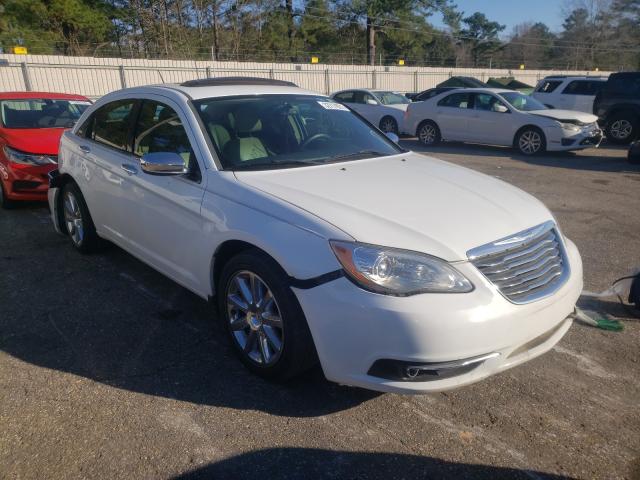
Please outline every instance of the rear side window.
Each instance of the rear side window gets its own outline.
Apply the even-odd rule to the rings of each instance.
[[[616,94],[629,95],[640,96],[640,75],[612,75],[607,83],[606,90]]]
[[[121,150],[130,151],[129,138],[129,127],[134,104],[135,100],[123,100],[110,103],[98,109],[93,115],[91,125],[91,131],[86,132],[87,137],[105,145]],[[81,129],[85,127],[84,124]]]
[[[438,102],[438,105],[448,107],[465,109],[468,108],[472,108],[472,95],[469,93],[455,93],[445,97]]]
[[[596,95],[601,88],[604,82],[588,80],[577,80],[569,83],[565,88],[562,93],[564,94],[583,95]]]
[[[563,81],[551,80],[543,80],[539,86],[536,90],[536,92],[543,93],[550,93],[554,91],[562,82]]]

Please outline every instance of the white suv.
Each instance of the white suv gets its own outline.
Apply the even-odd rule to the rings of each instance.
[[[538,82],[532,96],[547,106],[552,108],[585,112],[591,114],[593,113],[593,103],[596,95],[606,82],[608,77],[576,76],[549,76]]]
[[[549,350],[569,330],[574,306],[582,288],[582,265],[576,246],[562,234],[549,211],[537,199],[498,179],[404,150],[344,106],[327,97],[284,82],[256,79],[214,79],[136,88],[109,93],[87,110],[73,130],[63,134],[59,152],[59,171],[51,175],[49,199],[54,225],[80,252],[91,252],[106,238],[206,300],[215,298],[218,314],[241,361],[252,371],[269,378],[285,379],[302,372],[319,361],[328,380],[384,391],[417,392],[441,390],[468,384],[528,360]]]

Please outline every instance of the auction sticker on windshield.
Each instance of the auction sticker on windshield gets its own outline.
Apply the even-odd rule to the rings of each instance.
[[[321,105],[324,108],[328,110],[336,110],[349,111],[349,109],[345,106],[341,104],[333,102],[329,102],[317,101],[317,103]]]

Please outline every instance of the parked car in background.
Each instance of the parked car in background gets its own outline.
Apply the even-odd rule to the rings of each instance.
[[[61,139],[59,171],[52,172],[49,199],[54,225],[82,253],[94,249],[102,237],[115,243],[201,297],[216,300],[219,318],[238,357],[253,373],[280,381],[301,373],[319,361],[328,380],[377,390],[409,393],[435,391],[466,385],[525,362],[551,349],[571,327],[571,316],[582,288],[582,266],[577,247],[561,233],[550,211],[536,199],[501,180],[402,149],[348,108],[328,97],[276,80],[221,78],[129,89],[105,95],[85,113],[73,130],[65,133]]]
[[[559,109],[579,111],[589,113],[593,113],[593,106],[594,100],[597,94],[607,81],[607,77],[577,76],[548,76],[538,82],[532,96],[548,107]]]
[[[84,96],[53,93],[31,92],[2,92],[0,96],[0,204],[7,209],[16,201],[21,200],[41,201],[46,199],[48,184],[48,172],[56,168],[59,140],[64,130],[72,127],[91,102]]]
[[[397,134],[403,133],[403,117],[410,100],[400,93],[384,90],[374,90],[354,89],[336,92],[331,95],[333,99],[348,106],[361,115],[371,123],[384,132],[389,132]]]
[[[631,144],[628,153],[628,162],[632,164],[640,164],[640,141],[636,141]]]
[[[549,109],[532,97],[511,90],[491,89],[466,89],[443,93],[424,102],[412,103],[408,108],[405,121],[405,128],[416,135],[424,145],[433,145],[442,140],[460,141],[496,145],[512,146],[525,155],[534,155],[545,151],[574,150],[598,146],[602,138],[602,133],[597,123],[597,117],[591,114],[573,111]]]
[[[424,101],[435,96],[447,91],[454,90],[461,87],[436,87],[417,93],[412,97],[408,97],[413,102]]]
[[[633,140],[640,137],[640,72],[623,72],[612,74],[596,96],[593,107],[593,113],[598,116],[603,127],[608,141],[618,144],[627,144]]]

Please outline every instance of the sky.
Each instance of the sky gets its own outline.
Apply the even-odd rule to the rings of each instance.
[[[548,25],[553,32],[561,29],[563,18],[563,7],[566,2],[562,0],[454,0],[460,10],[467,16],[477,11],[483,13],[490,19],[507,26],[502,35],[511,33],[513,26],[526,22],[542,22]],[[443,28],[442,19],[434,15],[430,20],[437,26]]]

